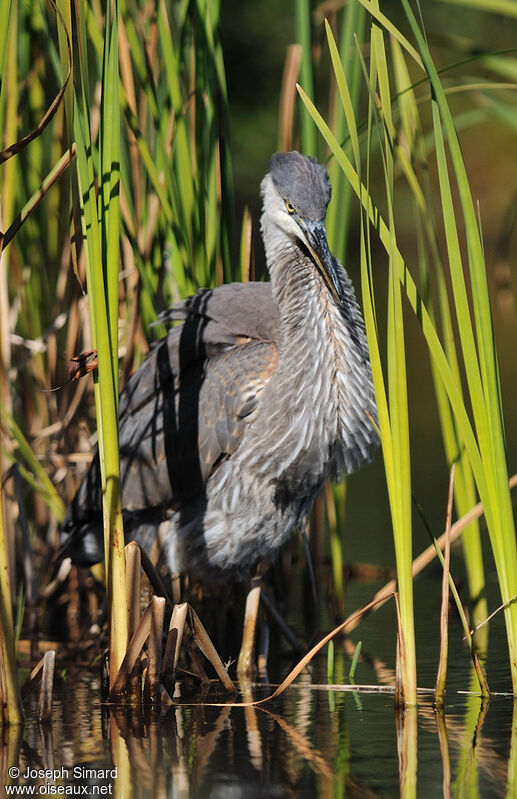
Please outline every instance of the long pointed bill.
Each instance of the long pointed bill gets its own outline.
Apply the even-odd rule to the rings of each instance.
[[[321,275],[335,300],[340,303],[344,301],[344,297],[333,258],[329,248],[324,223],[304,220],[305,224],[302,228],[304,232],[309,251]]]

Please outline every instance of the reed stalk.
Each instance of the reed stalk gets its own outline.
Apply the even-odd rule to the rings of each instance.
[[[330,553],[333,579],[333,589],[337,605],[337,614],[341,619],[345,610],[345,562],[343,542],[341,532],[344,526],[344,518],[346,506],[347,482],[344,478],[339,485],[332,486],[328,482],[324,491],[327,527],[329,536]]]
[[[110,689],[114,687],[116,677],[125,655],[128,637],[128,618],[125,579],[124,537],[122,517],[118,446],[118,281],[119,259],[119,150],[120,144],[118,54],[118,1],[114,1],[112,17],[108,0],[106,7],[106,27],[103,66],[98,158],[94,158],[88,74],[89,65],[85,45],[86,6],[82,5],[78,15],[79,57],[80,68],[77,75],[77,100],[74,117],[74,132],[77,149],[76,161],[87,277],[92,347],[98,351],[98,374],[95,379],[95,397],[102,482],[106,576],[110,636]],[[100,183],[97,197],[96,179]]]
[[[505,605],[505,617],[513,691],[517,693],[517,606],[509,600],[517,594],[517,549],[514,520],[508,482],[499,377],[490,306],[485,262],[479,228],[459,141],[447,100],[425,40],[407,0],[402,1],[433,89],[432,114],[442,202],[455,310],[461,334],[462,351],[471,406],[477,437],[477,448],[475,463],[471,461],[479,493],[484,506],[503,601]],[[472,315],[469,305],[462,257],[456,225],[449,169],[447,164],[442,127],[447,137],[452,173],[455,179],[459,197],[459,209],[464,221],[467,246],[467,262],[473,300]]]
[[[2,94],[3,82],[5,74],[5,69],[8,47],[8,39],[10,28],[10,22],[12,6],[13,5],[12,0],[1,0],[0,5],[0,18],[3,22],[0,32],[0,95]]]
[[[62,496],[74,490],[70,464],[63,455],[72,437],[65,421],[78,405],[85,380],[53,395],[39,392],[63,384],[62,356],[92,348],[81,312],[80,286],[87,284],[92,311],[91,331],[99,352],[99,376],[95,388],[106,505],[105,527],[113,533],[107,547],[109,592],[120,599],[119,618],[126,617],[122,570],[115,566],[122,534],[116,461],[118,338],[124,352],[123,375],[139,363],[147,348],[146,330],[159,308],[199,287],[249,275],[251,229],[249,213],[244,215],[241,256],[233,259],[233,185],[228,130],[229,110],[219,26],[219,2],[208,0],[174,4],[161,0],[155,8],[122,0],[103,9],[80,0],[72,26],[71,6],[59,0],[56,27],[40,8],[0,0],[1,18],[7,22],[0,33],[0,121],[7,146],[20,136],[17,128],[31,130],[40,108],[47,107],[46,92],[65,80],[70,60],[68,45],[74,30],[74,74],[51,121],[19,158],[2,165],[2,228],[11,251],[3,254],[0,272],[0,343],[2,364],[14,374],[12,391],[3,379],[2,392],[8,412],[11,392],[23,397],[17,409],[3,420],[10,451],[33,496],[38,529],[51,553],[56,545],[58,520],[63,516]],[[343,260],[354,192],[363,209],[362,260],[364,302],[373,359],[377,364],[383,439],[397,539],[401,604],[411,616],[411,592],[407,564],[410,559],[409,461],[407,451],[403,309],[407,299],[420,324],[429,348],[447,463],[456,463],[455,505],[462,516],[479,496],[484,503],[500,581],[511,653],[517,643],[515,546],[512,540],[497,369],[479,233],[447,98],[414,18],[411,42],[381,10],[376,1],[348,2],[336,27],[338,46],[329,35],[335,85],[330,92],[330,127],[302,93],[300,149],[311,155],[321,151],[314,133],[319,127],[332,156],[328,162],[334,192],[326,223],[333,250]],[[411,274],[399,249],[396,209],[397,172],[403,174],[410,189],[419,236],[419,275]],[[297,4],[297,39],[303,44],[300,80],[310,99],[315,97],[310,2]],[[445,209],[447,260],[439,252],[441,220],[431,209],[429,181],[425,175],[429,146],[438,153],[440,190]],[[338,507],[330,542],[338,598],[343,599],[340,521],[345,488],[329,495],[328,516]],[[376,231],[388,255],[387,329],[380,329],[379,292],[372,256]],[[354,33],[360,42],[368,14],[374,18],[365,83],[370,101],[368,126],[360,125],[362,63],[356,54]],[[465,553],[471,598],[484,591],[478,529],[471,528]],[[468,5],[515,14],[515,2],[469,0]],[[504,58],[482,57],[495,72],[516,79]],[[384,188],[376,205],[373,195],[375,161],[383,166]],[[434,89],[431,102],[414,86],[414,67]],[[35,41],[46,35],[49,49],[35,65],[30,62]],[[75,201],[77,248],[70,250],[70,193]],[[493,98],[493,111],[515,127],[515,113]],[[72,189],[63,174],[74,158],[73,139],[77,141],[78,157],[72,168]],[[23,357],[12,348],[11,333],[23,341]],[[422,128],[428,109],[434,125],[430,137]],[[457,242],[465,219],[468,235],[467,248]],[[462,331],[461,347],[453,335],[458,321]],[[52,486],[52,478],[65,472],[62,485]],[[474,620],[487,616],[480,604]],[[29,76],[20,93],[23,69]],[[473,288],[474,304],[464,301]],[[390,66],[385,49],[390,36]],[[450,202],[458,188],[459,204]],[[120,248],[124,269],[119,275]]]
[[[0,637],[0,685],[2,689],[0,722],[13,725],[23,723],[23,710],[17,681],[16,652],[12,607],[7,546],[4,521],[3,492],[0,486]]]
[[[166,601],[164,597],[153,596],[151,602],[151,618],[146,673],[145,671],[144,692],[144,697],[154,703],[160,702],[160,681],[162,658],[162,640],[164,621],[164,614]]]
[[[55,650],[50,650],[45,653],[42,667],[40,692],[38,706],[38,722],[49,724],[52,720],[52,708],[53,686],[55,662]]]
[[[188,612],[188,605],[186,602],[181,604],[175,604],[171,615],[165,651],[162,663],[162,679],[167,689],[174,686],[175,675],[178,663],[180,650]]]
[[[361,95],[361,64],[356,55],[356,41],[363,42],[366,17],[365,10],[358,2],[346,3],[342,16],[339,40],[339,57],[346,83],[349,89],[351,107],[357,119]],[[336,161],[332,159],[328,166],[330,179],[332,186],[332,202],[327,210],[326,227],[332,252],[340,259],[346,261],[348,232],[352,221],[352,206],[353,190]],[[330,109],[331,116],[334,120],[334,132],[349,157],[351,153],[350,136],[346,116],[341,110],[339,93],[334,87],[333,102]]]
[[[368,135],[368,153],[371,149],[372,125],[376,128],[382,148],[386,191],[390,220],[386,230],[386,244],[389,260],[386,379],[381,356],[377,315],[375,306],[371,246],[368,218],[361,217],[361,267],[363,307],[379,416],[379,424],[393,525],[399,589],[403,648],[403,656],[401,660],[404,701],[409,704],[416,704],[416,657],[413,614],[411,520],[411,490],[409,448],[409,423],[408,418],[404,334],[399,276],[396,266],[397,254],[393,209],[393,127],[386,56],[381,31],[377,26],[372,27],[370,71],[368,76],[363,65],[370,96]],[[361,159],[355,114],[350,90],[331,31],[327,24],[327,33],[333,68],[351,139],[351,147],[356,164],[357,176],[362,172]],[[383,123],[378,118],[374,96],[378,89]],[[367,184],[360,194],[367,208],[369,203],[369,192]],[[301,98],[307,103],[304,92]]]
[[[464,632],[464,639],[467,643],[478,682],[480,691],[484,699],[488,699],[490,694],[488,683],[479,658],[473,643],[473,638],[470,630],[466,612],[461,601],[459,594],[453,579],[449,571],[448,576],[448,580],[450,591],[455,602],[458,613]],[[438,544],[435,539],[434,544],[438,558],[441,563],[442,567],[446,572],[446,566],[444,557],[440,550]]]
[[[295,21],[296,39],[302,49],[300,67],[300,80],[309,96],[314,98],[314,82],[312,58],[312,36],[311,5],[310,0],[296,0],[295,7]],[[300,143],[301,149],[306,155],[313,156],[317,155],[316,132],[313,120],[302,106],[301,113],[300,126],[301,130]]]
[[[393,36],[403,49],[421,68],[424,64],[434,91],[431,107],[449,260],[453,284],[453,306],[462,334],[461,341],[469,395],[474,421],[472,425],[458,381],[454,357],[443,348],[431,316],[402,257],[395,240],[388,193],[388,223],[383,219],[374,205],[367,187],[361,182],[360,165],[354,170],[335,136],[304,92],[300,91],[303,100],[361,202],[367,221],[363,226],[363,276],[369,280],[372,271],[369,259],[368,228],[370,224],[376,229],[389,257],[389,261],[419,321],[438,375],[452,410],[455,425],[466,452],[487,517],[504,602],[515,596],[516,553],[504,450],[500,397],[485,270],[478,228],[456,134],[444,93],[423,36],[420,32],[405,0],[404,4],[420,53],[381,13],[376,3],[361,0],[362,4]],[[455,224],[455,214],[443,143],[442,124],[446,133],[460,198],[460,210],[466,220],[468,261],[474,301],[472,320],[468,305]],[[357,165],[358,137],[348,90],[337,59],[333,59],[333,66],[341,91],[342,101],[352,138],[357,137],[353,150]],[[370,311],[372,289],[370,285],[363,298],[374,376],[379,360],[374,337],[376,318],[373,306]],[[515,605],[505,605],[512,678],[515,686]],[[386,132],[390,132],[389,97],[378,81],[382,122]],[[376,385],[381,431],[385,422],[385,409],[389,407],[389,400],[379,390],[378,381]],[[391,303],[400,306],[390,277]]]
[[[17,681],[15,633],[13,619],[9,548],[4,512],[3,479],[0,482],[0,691],[1,697],[0,724],[20,725],[23,720],[23,710]],[[16,59],[17,35],[17,8],[13,9],[11,18],[11,4],[3,2],[1,9],[6,15],[0,36],[0,61],[2,80],[0,95],[0,119],[5,120],[4,143],[15,141],[17,128],[16,105],[18,97]],[[3,240],[0,240],[0,435],[3,436],[5,412],[11,409],[11,397],[8,381],[8,371],[10,364],[10,353],[8,339],[8,279],[9,259],[3,248]],[[12,221],[14,202],[14,187],[8,183],[13,177],[12,160],[3,167],[1,179],[0,216],[0,231]],[[3,478],[4,455],[0,449],[0,477]],[[9,63],[14,56],[15,64]]]
[[[449,609],[449,589],[450,567],[450,534],[452,522],[452,512],[454,489],[454,474],[455,470],[453,465],[450,478],[446,518],[445,533],[446,538],[443,569],[442,584],[441,613],[440,611],[440,649],[438,667],[435,688],[435,706],[443,709],[447,674],[447,669],[449,645],[449,631],[448,627]]]
[[[416,94],[411,81],[400,43],[391,36],[391,46],[394,74],[398,92],[398,102],[402,137],[396,147],[397,161],[405,176],[413,197],[420,276],[424,299],[437,330],[440,330],[448,360],[456,380],[458,393],[462,392],[461,376],[448,297],[448,289],[441,260],[436,220],[431,201],[432,189],[430,178],[430,169]],[[455,464],[454,498],[458,517],[462,517],[475,505],[477,500],[472,470],[445,391],[435,364],[431,358],[431,368],[445,452],[449,469]],[[487,605],[485,593],[485,583],[479,524],[475,520],[461,537],[471,600],[473,618],[478,622],[487,617]],[[433,300],[433,295],[437,297],[436,310]]]

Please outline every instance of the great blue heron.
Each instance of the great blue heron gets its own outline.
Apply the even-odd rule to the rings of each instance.
[[[259,561],[273,556],[307,514],[327,477],[351,472],[369,460],[377,444],[375,399],[363,322],[348,274],[329,251],[324,222],[331,191],[327,170],[314,159],[292,152],[275,154],[261,185],[263,204],[261,226],[271,283],[231,284],[200,292],[174,305],[161,317],[162,321],[184,320],[156,344],[120,396],[120,456],[125,535],[146,545],[157,538],[161,539],[171,574],[187,572],[207,582],[244,578]],[[62,542],[77,563],[87,565],[103,559],[99,461],[97,455],[67,512]]]

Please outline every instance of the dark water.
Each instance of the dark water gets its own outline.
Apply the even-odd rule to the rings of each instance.
[[[12,731],[8,753],[4,747],[3,767],[19,766],[22,776],[6,783],[35,786],[40,796],[86,787],[82,794],[145,797],[374,797],[418,796],[499,797],[514,795],[516,743],[512,730],[513,701],[498,696],[483,710],[478,696],[450,695],[445,715],[437,716],[429,699],[423,697],[417,710],[397,714],[392,695],[316,688],[304,679],[297,687],[289,689],[283,697],[261,708],[177,704],[164,715],[154,712],[133,717],[122,712],[102,710],[92,695],[96,689],[85,683],[66,688],[55,702],[54,724],[45,729],[28,720],[19,742]],[[35,772],[49,768],[55,772],[39,778]]]
[[[38,796],[76,791],[76,795],[97,796],[200,798],[265,797],[464,797],[468,799],[514,796],[517,791],[517,712],[508,693],[509,683],[503,619],[497,616],[491,624],[486,672],[494,695],[486,706],[482,704],[459,626],[451,614],[449,668],[445,712],[439,715],[433,708],[431,689],[435,681],[438,633],[439,579],[432,575],[417,581],[415,595],[419,673],[419,707],[402,713],[394,703],[394,608],[388,604],[365,620],[348,639],[336,640],[331,661],[325,649],[281,697],[256,707],[237,704],[271,694],[273,686],[255,687],[231,700],[215,686],[205,693],[187,693],[185,684],[177,688],[173,706],[166,711],[148,708],[135,712],[100,705],[100,680],[96,673],[76,668],[57,676],[52,725],[43,726],[36,724],[36,696],[27,701],[24,730],[4,732],[1,784],[33,786]],[[347,603],[356,607],[366,602],[379,587],[376,583],[353,581],[348,588]],[[362,640],[362,653],[354,679],[359,686],[377,686],[377,690],[347,686],[354,642]],[[293,663],[276,655],[271,661],[270,680],[276,683]],[[21,769],[18,780],[7,777],[9,766]],[[332,627],[322,612],[321,630]]]

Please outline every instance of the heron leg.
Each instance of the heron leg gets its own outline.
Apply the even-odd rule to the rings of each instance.
[[[258,575],[253,578],[251,587],[246,600],[245,613],[242,642],[237,665],[237,673],[239,681],[247,681],[254,675],[255,669],[254,657],[255,637],[258,614],[260,605],[261,587],[260,583],[261,577]]]

